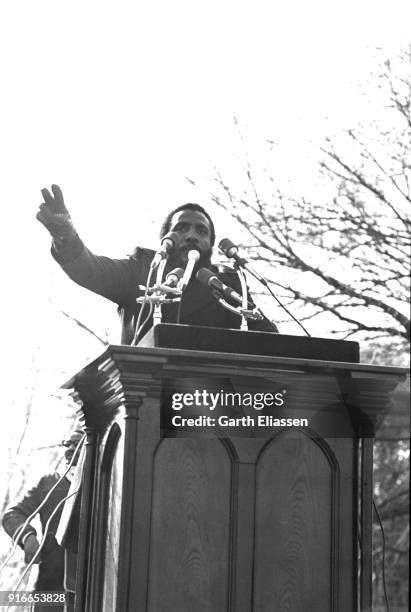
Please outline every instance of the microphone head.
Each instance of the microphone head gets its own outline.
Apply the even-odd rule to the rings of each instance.
[[[176,276],[178,279],[182,277],[184,273],[184,272],[183,268],[179,267],[172,270],[167,274],[166,278],[168,278],[171,276]]]
[[[225,255],[228,257],[232,257],[238,250],[238,248],[230,239],[226,238],[225,238],[220,241],[218,246],[220,251]]]
[[[209,283],[212,278],[216,276],[215,273],[212,272],[206,268],[202,268],[197,272],[196,277],[200,282],[206,286],[209,286]]]
[[[161,246],[156,253],[150,265],[151,270],[156,269],[164,259],[168,258],[168,257],[175,247],[179,245],[180,240],[179,235],[175,232],[168,232],[161,240]]]
[[[195,264],[200,258],[200,252],[194,248],[187,253],[187,257],[189,261],[193,261]]]
[[[171,231],[172,232],[168,232],[166,235],[165,234],[161,240],[161,244],[169,246],[169,248],[174,248],[179,244],[180,240],[180,239],[179,235],[175,232]]]
[[[183,277],[184,272],[183,268],[175,268],[167,274],[166,279],[166,284],[173,286],[177,285],[178,281]]]

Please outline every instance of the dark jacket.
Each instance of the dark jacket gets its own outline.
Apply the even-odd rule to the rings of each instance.
[[[57,543],[55,535],[62,511],[62,504],[52,519],[48,529],[48,534],[41,552],[38,577],[35,586],[36,590],[63,590],[64,564],[64,551]],[[35,487],[29,490],[21,500],[6,511],[2,520],[3,527],[9,536],[13,538],[29,516],[35,511],[59,479],[60,475],[56,473],[43,476]],[[56,506],[68,493],[70,486],[69,480],[64,477],[51,494],[49,498],[38,513],[43,534],[47,523]],[[29,533],[37,534],[35,529],[29,522],[19,539],[19,546],[23,548],[21,541],[23,536]],[[41,541],[42,536],[37,537]]]
[[[143,295],[143,291],[139,289],[139,285],[145,285],[154,251],[137,247],[129,257],[124,259],[113,259],[103,256],[96,256],[87,249],[77,235],[68,245],[58,245],[53,243],[52,252],[53,256],[72,280],[84,287],[116,303],[122,324],[121,343],[130,344],[133,338],[140,306],[136,302],[136,297]],[[213,297],[209,289],[200,283],[196,278],[192,278],[184,293],[181,306],[180,322],[184,324],[240,329],[241,317],[224,309]],[[240,285],[238,277],[234,270],[227,268],[222,272],[215,266],[210,266],[225,284],[240,292]],[[277,332],[278,330],[267,318],[261,321],[249,321],[249,330]],[[177,322],[177,303],[162,307],[163,322],[173,323]],[[171,269],[169,263],[164,271],[166,275]],[[147,323],[146,331],[152,326],[152,319]]]

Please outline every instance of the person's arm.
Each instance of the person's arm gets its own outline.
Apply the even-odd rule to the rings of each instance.
[[[9,536],[15,541],[18,535],[18,545],[23,549],[25,562],[29,563],[37,551],[40,545],[37,536],[36,529],[30,523],[24,528],[23,532],[19,535],[19,531],[28,518],[36,509],[45,497],[40,483],[29,491],[18,504],[8,509],[3,516],[2,523],[4,529]],[[40,563],[40,558],[35,561]]]
[[[56,185],[52,185],[51,192],[47,189],[41,189],[44,201],[41,205],[37,214],[37,218],[48,230],[53,238],[51,253],[67,275],[78,284],[118,304],[123,304],[135,298],[139,284],[144,283],[148,268],[149,252],[143,249],[137,250],[137,256],[126,259],[112,259],[108,257],[94,255],[83,243],[75,230],[69,213],[65,205],[61,189]]]
[[[81,241],[76,235],[69,247],[59,248],[54,242],[52,248],[52,254],[63,270],[71,279],[81,286],[98,294],[118,304],[124,304],[134,300],[138,292],[138,286],[145,283],[150,261],[146,249],[137,249],[136,258],[114,259],[104,256],[93,254]],[[75,251],[75,258],[67,257],[68,248],[71,248],[70,255]]]

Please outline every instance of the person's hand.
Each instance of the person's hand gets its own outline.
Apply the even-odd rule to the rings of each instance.
[[[65,242],[68,242],[75,234],[75,232],[70,215],[64,203],[62,191],[58,185],[52,185],[51,189],[52,195],[48,189],[42,189],[41,191],[44,201],[40,206],[36,218],[46,227],[53,237]]]
[[[40,546],[39,542],[35,534],[30,534],[26,539],[24,543],[24,560],[26,564],[30,563]],[[39,554],[34,563],[40,563],[40,556]]]

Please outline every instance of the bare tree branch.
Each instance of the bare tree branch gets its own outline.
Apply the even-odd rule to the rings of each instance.
[[[405,308],[409,300],[411,229],[410,205],[411,165],[411,53],[405,52],[397,62],[385,62],[375,84],[384,96],[382,112],[389,108],[389,121],[384,114],[384,123],[372,116],[369,123],[358,125],[336,136],[327,138],[319,150],[318,179],[332,197],[287,194],[276,181],[275,174],[267,174],[266,170],[258,172],[251,164],[243,135],[235,118],[244,152],[245,163],[244,176],[246,189],[237,194],[217,169],[215,180],[216,188],[211,195],[216,204],[228,211],[249,237],[248,255],[252,260],[276,271],[274,276],[269,270],[266,275],[287,300],[287,307],[293,303],[300,310],[301,320],[314,320],[325,313],[335,319],[335,327],[328,332],[334,334],[339,329],[344,338],[361,334],[362,339],[396,338],[401,346],[410,339],[410,319]],[[274,140],[266,139],[271,151],[275,150]],[[260,174],[266,179],[267,193],[264,189]],[[303,279],[312,279],[308,289]]]

